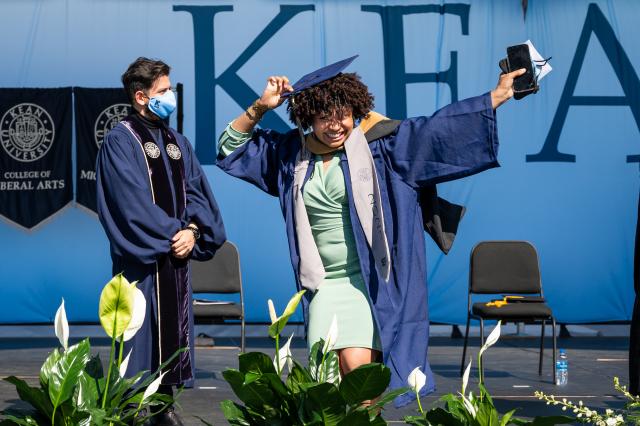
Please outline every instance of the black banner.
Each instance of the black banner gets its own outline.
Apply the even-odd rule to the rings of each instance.
[[[122,88],[117,89],[113,88],[80,88],[74,88],[75,98],[76,138],[77,143],[76,196],[77,203],[96,213],[96,180],[95,167],[98,150],[103,141],[105,135],[121,120],[132,111],[125,92]]]
[[[0,90],[0,214],[9,220],[27,229],[34,227],[67,205],[73,199],[71,151],[72,88],[42,89],[10,88]]]

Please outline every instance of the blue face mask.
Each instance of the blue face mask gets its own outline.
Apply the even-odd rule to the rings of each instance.
[[[150,98],[148,106],[149,110],[162,119],[165,119],[170,116],[172,112],[176,109],[177,101],[174,92],[168,89],[164,94]]]

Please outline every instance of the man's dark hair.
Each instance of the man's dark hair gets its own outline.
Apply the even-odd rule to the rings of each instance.
[[[359,120],[367,116],[374,104],[374,97],[369,91],[367,86],[362,82],[360,76],[355,73],[342,73],[337,76],[305,90],[296,95],[292,102],[288,102],[287,110],[291,121],[296,125],[296,117],[300,120],[302,127],[306,130],[312,126],[314,116],[318,114],[337,113],[342,113],[350,109],[353,115],[354,120]]]
[[[132,63],[129,66],[122,76],[121,79],[130,102],[133,104],[134,102],[135,93],[140,90],[145,91],[151,89],[155,80],[162,76],[169,75],[170,71],[170,66],[159,60],[155,60],[144,57],[139,57]]]

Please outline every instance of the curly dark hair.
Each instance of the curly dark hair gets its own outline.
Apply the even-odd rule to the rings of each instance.
[[[334,77],[297,94],[288,102],[287,109],[291,121],[296,125],[296,117],[299,119],[304,130],[309,129],[312,125],[314,116],[318,114],[324,114],[336,112],[342,113],[346,110],[351,110],[354,120],[362,119],[371,111],[374,105],[374,96],[369,92],[368,88],[361,80],[360,76],[355,73],[342,73]]]

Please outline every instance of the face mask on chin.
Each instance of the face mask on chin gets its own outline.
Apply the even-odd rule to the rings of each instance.
[[[163,120],[169,117],[173,113],[176,108],[177,103],[175,95],[173,91],[167,90],[164,94],[150,98],[147,106],[149,110]]]

